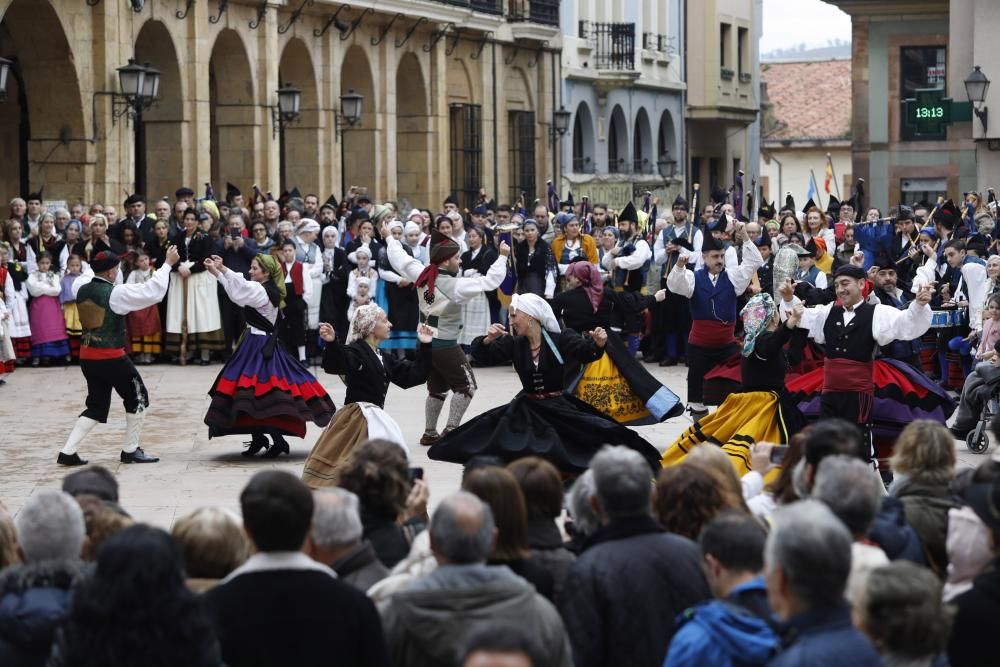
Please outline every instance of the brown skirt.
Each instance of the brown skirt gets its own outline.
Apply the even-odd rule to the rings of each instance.
[[[302,480],[313,489],[337,485],[337,474],[357,445],[368,439],[368,423],[358,403],[351,403],[339,410],[320,436],[306,460],[303,471]]]

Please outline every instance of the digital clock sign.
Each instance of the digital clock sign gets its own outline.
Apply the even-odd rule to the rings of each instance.
[[[939,87],[934,89],[920,89],[915,91],[915,97],[904,101],[904,122],[912,127],[916,135],[935,136],[942,136],[944,132],[944,127],[952,122],[952,100],[945,97],[945,91]]]

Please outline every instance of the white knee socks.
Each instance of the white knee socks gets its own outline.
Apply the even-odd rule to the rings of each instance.
[[[80,416],[77,421],[66,443],[61,451],[64,454],[70,456],[77,453],[80,443],[83,439],[99,422],[88,417]]]

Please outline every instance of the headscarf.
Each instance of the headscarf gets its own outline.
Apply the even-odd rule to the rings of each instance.
[[[390,233],[393,229],[398,228],[401,230],[405,230],[405,226],[403,222],[396,219],[394,219],[387,224],[387,228]]]
[[[404,226],[404,236],[414,232],[421,233],[422,231],[421,227],[416,222],[408,221]]]
[[[376,304],[366,304],[356,308],[346,343],[349,344],[357,340],[363,340],[372,333],[380,317],[385,315],[385,311],[381,307]]]
[[[522,312],[538,321],[542,326],[543,329],[553,333],[559,333],[561,330],[550,305],[542,297],[529,293],[522,294],[513,294],[510,306],[510,312]]]
[[[764,223],[764,227],[769,230],[772,229],[776,230],[780,230],[780,224],[775,220],[769,220]]]
[[[765,292],[761,292],[750,299],[744,307],[741,312],[745,335],[742,352],[742,357],[749,357],[753,352],[758,336],[765,331],[772,320],[776,311],[776,306],[771,295]]]
[[[300,221],[299,229],[297,233],[300,234],[310,232],[320,232],[320,226],[318,222],[312,219],[305,218]]]
[[[270,254],[258,253],[255,258],[261,267],[268,275],[271,281],[278,290],[280,297],[278,308],[284,308],[285,304],[286,291],[285,284],[285,277],[280,264],[276,258]]]
[[[586,261],[578,261],[569,264],[566,270],[566,276],[575,278],[586,293],[595,314],[599,307],[603,297],[604,284],[599,271],[596,266]]]
[[[333,236],[335,239],[335,244],[339,237],[340,233],[336,226],[331,225],[324,228],[322,232],[321,239],[325,240],[329,236]]]

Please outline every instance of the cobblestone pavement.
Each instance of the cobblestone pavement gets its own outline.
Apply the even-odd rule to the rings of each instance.
[[[92,463],[106,466],[118,476],[122,504],[137,518],[168,529],[177,518],[198,507],[210,504],[238,510],[238,494],[251,475],[264,468],[279,468],[299,475],[306,456],[321,430],[310,424],[305,440],[289,439],[293,452],[275,462],[241,458],[243,437],[236,436],[209,441],[203,419],[208,403],[207,391],[221,367],[216,364],[207,367],[159,365],[140,368],[151,399],[141,444],[146,451],[162,457],[158,464],[124,465],[117,462],[124,431],[124,415],[120,402],[114,401],[108,424],[98,426],[81,448],[81,455]],[[44,369],[19,368],[0,389],[0,500],[15,514],[30,495],[38,489],[58,488],[67,469],[55,464],[56,456],[83,405],[85,385],[78,366]],[[510,400],[520,386],[510,368],[475,369],[479,387],[465,419]],[[423,428],[425,391],[421,388],[406,390],[392,387],[387,398],[386,410],[397,419],[408,442],[417,443]],[[415,444],[411,448],[412,465],[424,467],[434,502],[459,488],[461,467],[427,459],[426,449]],[[661,451],[691,424],[682,416],[654,426],[638,427],[638,431]],[[662,369],[650,364],[647,368],[683,398],[686,373],[685,366]],[[342,405],[345,389],[338,377],[317,373],[338,407]],[[983,458],[972,454],[961,444],[958,448],[960,465],[977,465]]]

